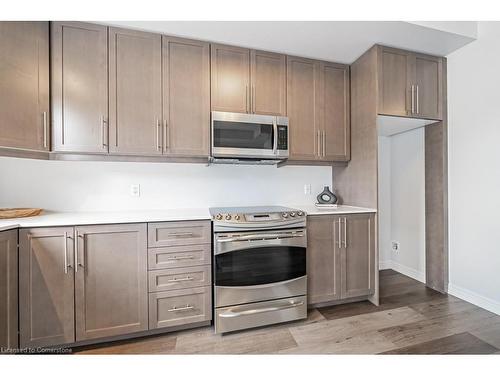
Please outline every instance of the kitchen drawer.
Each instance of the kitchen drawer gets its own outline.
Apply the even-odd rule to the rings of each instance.
[[[156,292],[198,287],[211,285],[211,269],[209,265],[205,266],[201,266],[182,268],[177,268],[161,270],[149,271],[149,292]]]
[[[149,329],[164,328],[199,322],[208,321],[212,319],[211,296],[211,286],[194,288],[178,290],[174,291],[149,293]]]
[[[184,245],[202,244],[211,243],[211,221],[194,221],[174,222],[152,223],[148,223],[148,247],[158,247]]]
[[[148,266],[149,270],[194,266],[207,265],[211,264],[211,248],[210,244],[202,244],[204,245],[182,246],[173,247],[153,248],[148,249]]]

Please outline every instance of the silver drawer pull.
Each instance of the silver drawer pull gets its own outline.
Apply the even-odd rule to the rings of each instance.
[[[168,236],[175,237],[190,237],[194,235],[193,232],[175,232],[177,233],[172,233],[168,234]]]
[[[187,256],[176,256],[168,257],[167,260],[179,260],[194,259],[195,257],[194,255],[191,255]]]
[[[194,306],[192,306],[188,304],[187,304],[183,307],[178,307],[174,306],[172,309],[166,310],[169,312],[184,311],[194,309]]]
[[[177,282],[190,281],[194,280],[194,278],[189,276],[188,277],[180,278],[174,278],[167,281],[169,282]]]
[[[304,305],[304,301],[296,302],[292,301],[283,305],[283,304],[275,306],[266,307],[258,309],[254,309],[238,311],[234,311],[230,310],[226,312],[219,314],[220,317],[229,318],[237,317],[247,315],[252,315],[266,312],[270,312],[283,310],[292,308]]]

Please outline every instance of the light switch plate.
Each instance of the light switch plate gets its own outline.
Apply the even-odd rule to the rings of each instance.
[[[311,193],[311,185],[309,184],[305,184],[304,187],[304,194],[306,195],[310,195]]]

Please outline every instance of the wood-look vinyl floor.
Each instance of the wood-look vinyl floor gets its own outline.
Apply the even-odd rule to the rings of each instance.
[[[375,306],[366,301],[310,310],[306,320],[228,334],[222,336],[214,334],[212,326],[151,337],[90,346],[73,350],[79,354],[378,354],[500,354],[500,316],[449,295],[444,295],[427,288],[421,283],[392,270],[380,271],[380,306]]]

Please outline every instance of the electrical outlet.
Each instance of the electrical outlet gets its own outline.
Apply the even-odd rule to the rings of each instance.
[[[392,241],[392,250],[395,251],[399,251],[400,247],[400,243],[397,241]]]
[[[139,197],[140,195],[140,184],[132,184],[134,185],[130,185],[130,195],[134,197]]]
[[[310,195],[311,193],[311,185],[309,184],[305,184],[304,187],[304,194],[306,195]]]

